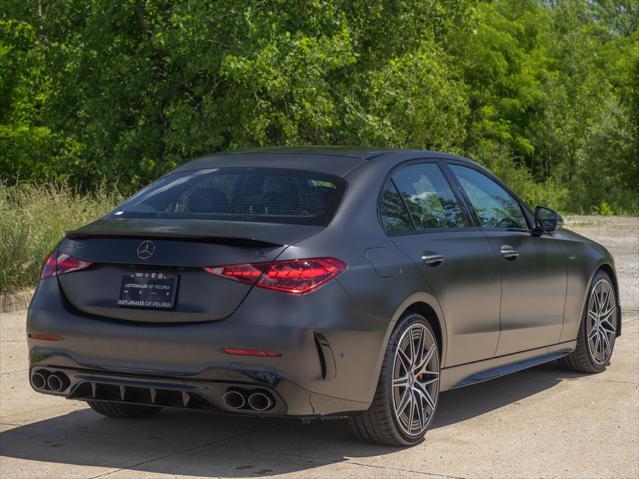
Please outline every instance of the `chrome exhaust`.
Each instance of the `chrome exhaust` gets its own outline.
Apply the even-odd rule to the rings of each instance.
[[[31,378],[31,382],[34,388],[42,390],[42,389],[46,389],[47,385],[47,381],[44,375],[40,372],[36,372],[32,374]]]
[[[249,406],[254,410],[259,411],[265,411],[270,409],[273,405],[273,401],[268,395],[261,392],[255,392],[249,395],[248,402]]]
[[[47,379],[47,385],[50,390],[54,392],[60,392],[64,390],[68,386],[68,381],[64,375],[56,373],[52,373]]]
[[[225,405],[231,408],[235,409],[239,409],[245,406],[245,399],[243,395],[239,392],[235,390],[229,390],[224,394],[223,399]]]

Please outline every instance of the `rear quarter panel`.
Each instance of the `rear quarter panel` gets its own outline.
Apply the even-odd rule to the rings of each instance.
[[[361,239],[350,237],[341,233],[326,231],[297,245],[290,246],[279,259],[302,257],[333,256],[345,262],[349,266],[336,280],[349,298],[348,302],[342,304],[339,314],[316,320],[314,329],[326,337],[333,351],[336,364],[337,376],[333,382],[333,391],[340,391],[339,397],[370,403],[374,395],[387,343],[394,326],[404,310],[417,301],[433,305],[437,304],[433,295],[425,287],[421,275],[412,262],[385,237]],[[366,253],[371,248],[386,251],[383,271],[377,270]],[[329,315],[333,305],[326,305],[321,308]],[[317,316],[317,311],[308,313]]]

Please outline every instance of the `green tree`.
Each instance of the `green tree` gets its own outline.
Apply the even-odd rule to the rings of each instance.
[[[443,0],[313,1],[275,0],[220,0],[215,2],[159,0],[4,0],[0,15],[0,174],[4,182],[64,180],[87,190],[104,180],[120,179],[120,186],[130,191],[197,155],[226,149],[275,145],[339,144],[440,149],[464,154],[480,161],[512,184],[526,199],[576,211],[594,211],[604,203],[615,211],[637,211],[639,134],[638,25],[639,0]]]

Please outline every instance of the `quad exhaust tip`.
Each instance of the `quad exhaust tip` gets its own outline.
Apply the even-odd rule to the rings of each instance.
[[[31,379],[34,388],[39,389],[45,389],[47,385],[47,381],[44,375],[40,372],[34,372]]]
[[[47,385],[48,389],[54,392],[60,392],[66,388],[66,383],[65,379],[60,375],[53,373],[47,379]]]
[[[31,377],[31,382],[34,388],[38,390],[57,392],[63,392],[69,385],[69,378],[63,373],[58,372],[54,373],[50,373],[43,369],[41,369],[33,373]]]
[[[273,406],[273,402],[269,396],[263,393],[259,392],[255,392],[250,394],[248,399],[248,403],[251,409],[258,411],[264,411],[268,410]]]
[[[234,390],[229,390],[224,394],[223,398],[225,405],[231,408],[235,409],[239,409],[245,406],[245,402],[244,395],[238,391]]]
[[[274,401],[269,393],[260,391],[249,392],[237,389],[230,389],[224,394],[223,399],[225,405],[232,409],[238,409],[251,410],[261,412],[269,410],[274,406]]]

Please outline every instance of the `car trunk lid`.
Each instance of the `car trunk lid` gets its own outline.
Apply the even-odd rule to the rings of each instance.
[[[88,269],[58,276],[60,285],[66,298],[73,307],[83,312],[97,316],[129,321],[162,322],[192,322],[222,320],[232,314],[251,289],[250,285],[215,276],[204,271],[203,267],[253,262],[266,262],[275,260],[288,245],[314,234],[323,228],[317,226],[230,222],[205,220],[135,219],[101,219],[79,230],[69,232],[59,247],[59,252],[92,262]],[[171,307],[159,308],[121,303],[123,297],[130,298],[129,292],[123,293],[128,280],[137,275],[152,283],[163,282],[175,283],[166,291],[174,296]]]

